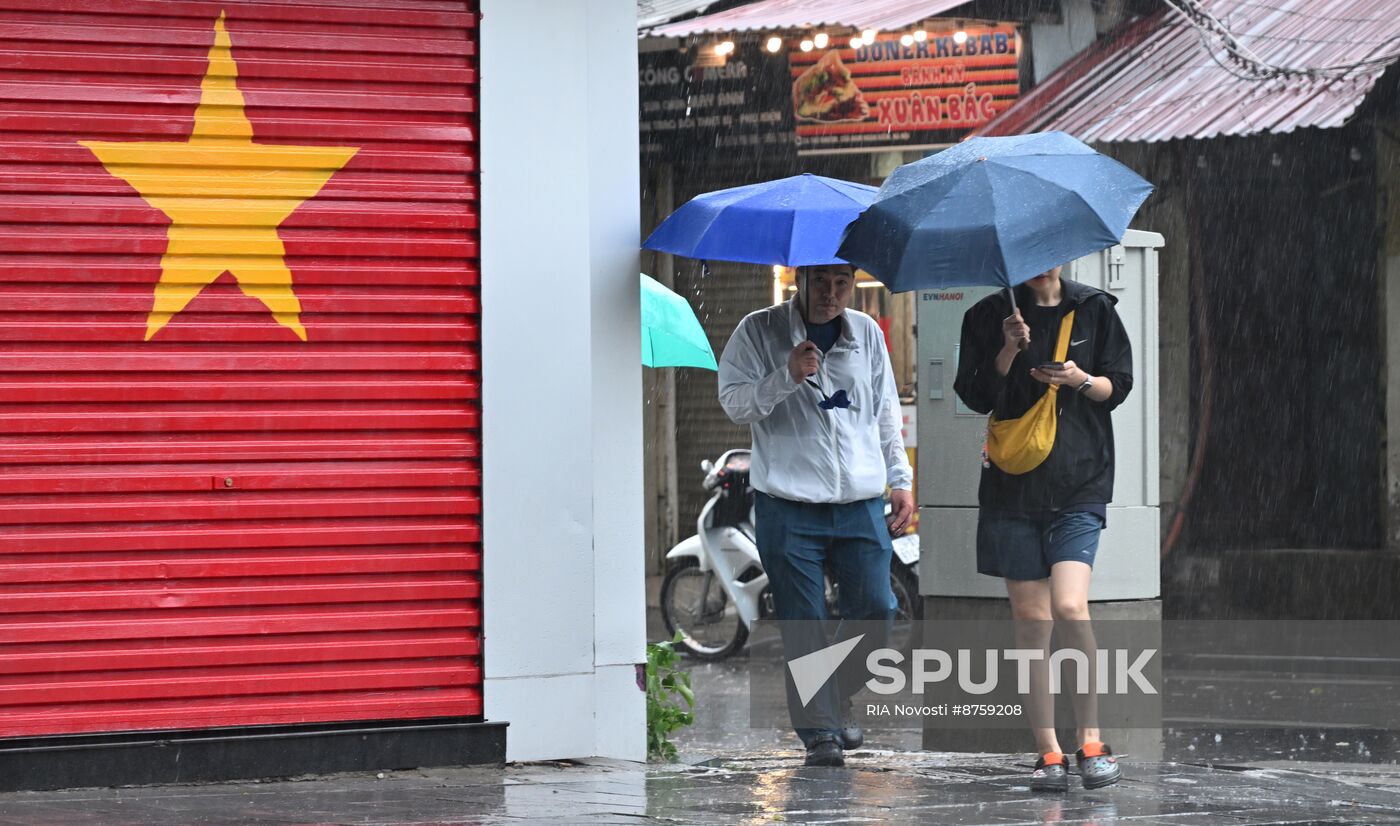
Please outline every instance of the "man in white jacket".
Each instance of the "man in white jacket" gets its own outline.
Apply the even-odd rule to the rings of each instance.
[[[829,645],[821,622],[826,616],[823,569],[829,566],[838,584],[843,620],[878,621],[846,663],[863,667],[865,652],[885,644],[896,605],[890,586],[891,535],[903,534],[913,514],[912,474],[902,442],[899,400],[882,331],[870,316],[848,309],[855,277],[849,264],[804,267],[798,274],[799,292],[791,301],[747,315],[731,337],[719,362],[719,397],[731,420],[751,426],[753,445],[751,480],[755,490],[757,545],[772,590],[787,662]],[[839,673],[803,706],[788,675],[788,703],[793,725],[807,749],[807,765],[844,765],[843,749],[859,747],[863,733],[850,721],[849,700],[861,683]],[[890,487],[893,512],[886,523],[883,499],[885,488]],[[842,627],[838,640],[851,632]]]

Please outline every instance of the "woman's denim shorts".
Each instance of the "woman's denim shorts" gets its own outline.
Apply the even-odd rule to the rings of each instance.
[[[1005,514],[983,511],[979,515],[977,534],[977,560],[979,573],[1014,580],[1036,580],[1049,578],[1052,564],[1064,561],[1077,561],[1093,566],[1105,521],[1097,514],[1089,511],[1070,511],[1039,518],[1021,514]]]

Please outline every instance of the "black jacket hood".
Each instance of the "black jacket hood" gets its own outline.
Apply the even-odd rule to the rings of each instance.
[[[1066,305],[1076,307],[1081,305],[1094,296],[1102,296],[1115,306],[1118,301],[1117,296],[1098,288],[1062,277],[1061,279],[1062,301]],[[1035,302],[1035,296],[1028,284],[1024,283],[1015,286],[1014,290],[1018,307],[1026,306]],[[1005,289],[996,293],[1004,303],[1007,299]]]

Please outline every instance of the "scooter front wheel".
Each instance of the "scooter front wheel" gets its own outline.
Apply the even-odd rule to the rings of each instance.
[[[682,634],[680,649],[697,659],[716,660],[727,658],[743,647],[748,637],[748,631],[735,605],[713,573],[700,570],[697,559],[690,557],[679,560],[670,567],[663,581],[660,596],[660,611],[669,636],[674,637],[678,630]]]

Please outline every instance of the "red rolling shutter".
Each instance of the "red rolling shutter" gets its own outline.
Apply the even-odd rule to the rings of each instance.
[[[291,0],[211,3],[174,0],[0,0],[0,399],[0,736],[481,715],[479,464],[475,14],[464,3],[436,0]]]

